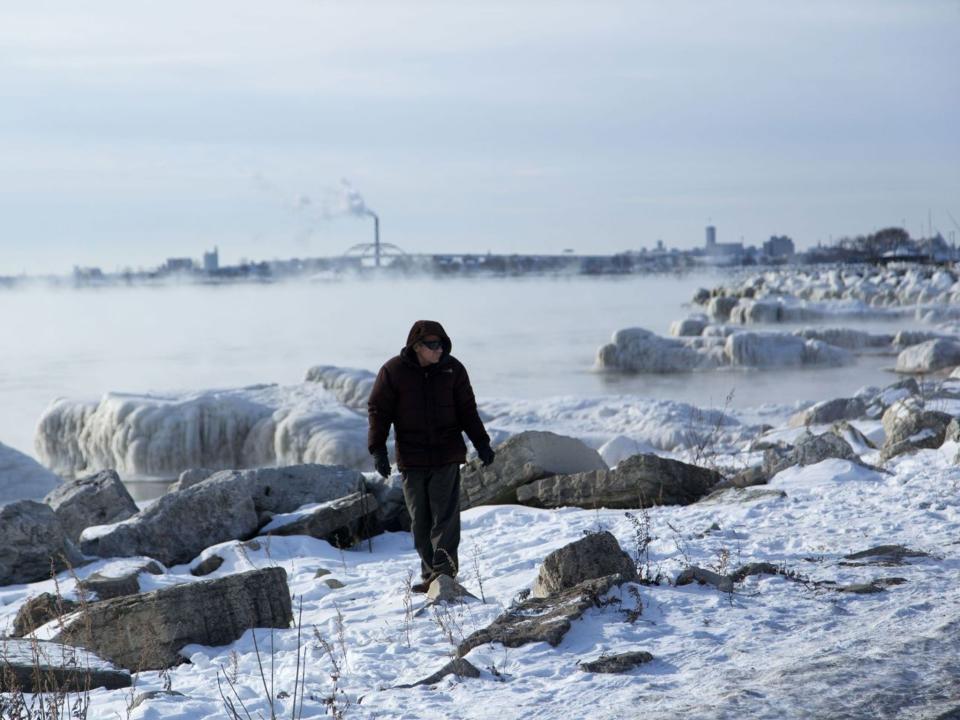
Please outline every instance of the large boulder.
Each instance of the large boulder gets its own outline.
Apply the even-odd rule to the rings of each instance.
[[[82,558],[65,533],[54,511],[47,505],[30,500],[22,500],[0,507],[0,586],[38,581],[50,577],[52,572],[60,572],[68,567],[82,563]]]
[[[132,681],[130,673],[120,669],[89,651],[50,641],[4,639],[0,648],[0,693],[40,693],[53,691],[67,694],[76,693],[78,697],[92,689],[99,688],[110,690],[131,687]],[[59,711],[51,710],[52,714],[18,714],[15,702],[10,714],[2,716],[12,718],[48,717],[52,718],[67,717],[66,713],[61,716]],[[10,707],[4,700],[0,699],[0,710]],[[54,707],[41,700],[41,708]],[[69,717],[82,717],[79,713]]]
[[[27,455],[0,443],[0,505],[26,499],[38,501],[62,482],[61,478]]]
[[[307,535],[315,538],[327,540],[338,547],[346,547],[354,544],[355,539],[365,536],[365,522],[377,512],[378,504],[375,495],[368,493],[353,493],[344,497],[315,505],[307,506],[296,512],[276,515],[269,523],[260,530],[260,534],[282,535]]]
[[[819,435],[814,435],[806,431],[789,450],[780,450],[773,448],[767,449],[764,454],[763,472],[767,477],[771,477],[782,470],[794,466],[806,466],[816,464],[830,458],[835,458],[859,461],[858,457],[849,443],[837,434],[829,431]]]
[[[709,319],[705,316],[701,315],[695,315],[684,319],[672,322],[670,327],[669,334],[675,337],[700,336],[709,323]]]
[[[66,482],[56,488],[43,499],[55,512],[69,538],[74,541],[78,541],[82,531],[88,527],[115,523],[133,516],[138,512],[138,507],[115,471],[105,470],[94,475]]]
[[[205,548],[224,541],[249,538],[276,514],[290,512],[306,504],[326,502],[352,493],[362,486],[363,477],[359,472],[338,466],[299,465],[290,467],[221,471],[183,490],[166,494],[133,518],[106,528],[91,528],[82,535],[81,545],[85,553],[102,557],[148,555],[169,566],[189,561]]]
[[[125,560],[110,564],[101,570],[79,581],[78,586],[78,591],[83,593],[87,599],[105,600],[123,596],[136,594],[140,592],[140,574],[145,572],[154,575],[163,574],[164,570],[159,564],[151,560],[141,559],[137,561]]]
[[[624,581],[636,581],[638,578],[635,564],[621,547],[614,536],[606,531],[592,533],[549,554],[544,560],[530,596],[536,598],[542,598],[565,591],[585,581],[619,573]]]
[[[222,646],[237,640],[249,629],[260,627],[288,628],[292,620],[292,606],[285,570],[279,566],[214,579],[192,582],[137,595],[117,598],[89,605],[67,621],[66,625],[53,639],[57,641],[86,648],[120,666],[133,671],[160,670],[184,662],[178,651],[187,645]]]
[[[735,297],[717,296],[710,299],[707,309],[709,316],[718,322],[724,323],[729,321],[733,310],[737,306],[739,299]]]
[[[867,405],[863,398],[854,397],[852,398],[839,398],[822,401],[810,407],[791,416],[788,424],[792,427],[801,427],[818,424],[831,424],[838,421],[860,418],[866,413]]]
[[[637,454],[622,462],[613,470],[601,470],[545,478],[517,488],[517,500],[523,504],[549,508],[572,506],[584,508],[631,508],[670,504],[691,504],[707,494],[722,478],[719,473],[705,468],[651,454]]]
[[[80,605],[77,601],[47,592],[43,592],[28,599],[19,609],[13,621],[12,632],[12,637],[24,637],[29,633],[54,619],[62,617],[76,609]]]
[[[897,358],[895,370],[902,373],[926,373],[960,365],[960,342],[951,339],[939,338],[908,347],[900,352]]]
[[[886,461],[898,455],[921,449],[939,447],[943,444],[947,430],[953,418],[950,414],[924,408],[921,402],[913,398],[907,398],[891,405],[883,415],[882,422],[885,434],[885,440],[881,450],[881,460]]]
[[[553,475],[576,473],[592,470],[604,470],[608,467],[597,451],[590,448],[579,440],[545,431],[526,431],[513,436],[496,448],[496,461],[486,468],[477,460],[473,460],[464,467],[461,473],[460,510],[481,505],[517,503],[517,488],[535,480]]]
[[[731,309],[730,322],[737,324],[775,323],[781,321],[782,314],[781,303],[771,300],[755,300],[741,299],[737,305]]]
[[[248,487],[242,483],[219,482],[208,484],[204,482],[182,491],[165,495],[132,518],[113,525],[89,528],[81,535],[81,548],[85,554],[106,557],[150,556],[169,566],[187,562],[209,546],[230,540],[251,537],[261,525]]]

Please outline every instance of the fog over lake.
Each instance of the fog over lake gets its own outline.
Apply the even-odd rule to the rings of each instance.
[[[812,370],[707,372],[667,376],[603,374],[592,369],[596,352],[618,328],[638,326],[666,335],[671,321],[701,309],[687,307],[696,288],[721,284],[722,273],[653,276],[473,279],[387,278],[258,285],[132,287],[95,289],[25,289],[0,292],[0,442],[32,455],[35,423],[49,402],[58,396],[95,399],[107,391],[140,393],[237,387],[262,383],[298,384],[312,365],[327,364],[375,369],[401,348],[414,319],[439,319],[453,339],[453,353],[466,364],[479,399],[498,397],[534,398],[561,395],[637,394],[655,398],[687,401],[705,407],[722,407],[729,393],[734,407],[821,399],[851,394],[862,386],[892,383],[893,357],[860,357],[852,367]],[[856,323],[859,329],[894,330],[913,323]]]

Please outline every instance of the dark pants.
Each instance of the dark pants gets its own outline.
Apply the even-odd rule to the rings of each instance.
[[[425,581],[435,574],[445,574],[455,578],[458,568],[458,549],[460,538],[459,494],[460,486],[459,463],[424,468],[409,468],[403,470],[403,488],[406,505],[411,518],[411,526],[415,547],[421,559],[421,575]]]

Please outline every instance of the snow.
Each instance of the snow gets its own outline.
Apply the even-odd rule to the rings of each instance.
[[[840,706],[852,717],[914,717],[921,708],[931,716],[950,707],[942,691],[955,679],[953,662],[960,648],[960,590],[952,580],[960,566],[955,538],[960,528],[960,469],[952,464],[956,442],[896,460],[887,476],[839,459],[784,471],[771,482],[786,498],[650,509],[650,564],[672,579],[688,561],[706,567],[766,560],[804,576],[807,584],[769,575],[748,578],[731,596],[704,585],[638,587],[643,612],[633,625],[613,606],[589,610],[555,649],[541,643],[514,649],[493,645],[476,648],[466,658],[483,672],[478,680],[445,679],[435,686],[404,690],[389,688],[424,678],[449,660],[452,646],[431,611],[410,620],[408,645],[403,601],[405,577],[418,566],[410,535],[390,532],[347,552],[308,537],[273,537],[256,549],[235,541],[207,549],[226,560],[212,577],[277,564],[287,569],[297,615],[302,600],[302,643],[307,653],[305,718],[328,717],[322,699],[332,691],[332,665],[313,632],[330,642],[341,666],[341,706],[349,701],[348,718],[463,717],[651,717],[835,717]],[[591,530],[607,528],[632,552],[634,528],[623,511],[544,510],[515,506],[489,506],[463,513],[462,582],[479,597],[480,588],[472,559],[477,556],[486,603],[452,606],[444,619],[456,637],[487,625],[519,591],[532,585],[543,557]],[[198,720],[225,716],[216,678],[236,668],[238,691],[252,714],[269,716],[250,632],[227,647],[185,647],[190,663],[170,670],[172,688],[188,697],[150,700],[130,715],[136,719],[159,717]],[[275,688],[291,693],[296,670],[297,630],[256,630],[261,654],[274,647]],[[897,567],[841,565],[843,555],[877,545],[897,543],[932,554]],[[639,649],[650,651],[656,660],[623,676],[582,673],[576,663],[610,653]],[[908,580],[877,595],[843,594],[813,585],[813,581],[864,582],[893,575]],[[26,596],[55,589],[51,580],[30,585],[0,588],[0,629],[9,622]],[[125,716],[127,693],[94,690],[90,717]],[[185,563],[160,576],[141,575],[145,590],[195,580]],[[138,692],[162,688],[160,673],[140,673]],[[106,559],[75,570],[77,578],[117,566]],[[73,593],[76,580],[66,573],[57,579],[64,594]],[[636,601],[626,587],[612,592],[629,609]],[[290,715],[290,697],[277,701],[277,715]],[[338,615],[343,617],[344,660],[338,637]],[[346,584],[337,591],[322,582],[330,577]]]
[[[62,482],[59,477],[28,456],[0,443],[0,506],[20,500],[26,499],[39,501]]]

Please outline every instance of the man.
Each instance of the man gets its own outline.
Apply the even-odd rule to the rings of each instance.
[[[410,330],[405,347],[380,369],[368,401],[368,449],[374,457],[377,471],[386,479],[391,472],[386,443],[392,424],[395,432],[396,462],[403,476],[404,497],[411,519],[414,543],[421,560],[421,581],[411,586],[414,592],[426,592],[431,582],[441,574],[455,578],[458,570],[460,465],[466,460],[466,447],[461,433],[467,434],[484,465],[492,464],[495,454],[477,410],[475,399],[466,368],[450,354],[452,342],[439,322],[420,320]]]

